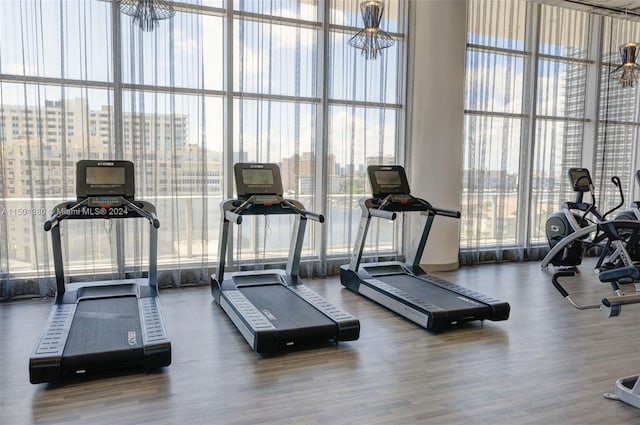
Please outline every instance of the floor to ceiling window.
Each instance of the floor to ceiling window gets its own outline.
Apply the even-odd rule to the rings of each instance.
[[[606,16],[527,1],[469,0],[468,5],[464,162],[463,174],[461,256],[463,263],[509,259],[538,259],[546,244],[544,225],[548,215],[560,208],[561,203],[575,199],[566,174],[570,167],[586,166],[590,169],[597,191],[596,204],[605,211],[620,199],[610,181],[612,174],[620,175],[627,196],[631,193],[637,129],[637,88],[623,88],[608,75],[619,64],[618,45],[638,38],[639,23],[619,17]]]
[[[520,139],[527,133],[528,122],[524,105],[527,60],[526,45],[526,2],[508,2],[498,1],[472,1],[468,3],[468,39],[466,72],[465,127],[461,237],[461,250],[483,246],[512,246],[516,244],[519,236],[517,219],[519,206],[520,162],[523,153]]]
[[[167,286],[206,281],[209,269],[217,263],[219,202],[233,194],[233,163],[240,161],[276,162],[281,166],[286,195],[300,199],[308,209],[326,214],[325,225],[309,225],[304,254],[309,259],[347,258],[359,215],[357,199],[365,194],[365,167],[370,163],[399,162],[403,113],[407,2],[386,0],[383,25],[396,42],[376,60],[368,60],[346,42],[362,25],[358,0],[185,0],[172,3],[176,11],[174,18],[160,21],[154,31],[142,31],[129,16],[121,13],[116,0],[9,0],[0,13],[0,280],[3,284],[3,296],[16,294],[10,283],[34,277],[48,278],[53,274],[48,234],[42,231],[42,223],[57,203],[75,197],[75,162],[80,159],[130,159],[136,164],[136,196],[156,203],[162,223],[159,235],[159,263],[165,270],[161,282]],[[104,222],[77,224],[65,231],[65,264],[74,271],[89,273],[115,270],[114,240],[124,239],[126,258],[137,267],[144,264],[146,229],[143,223],[128,223],[123,230]],[[290,220],[261,218],[244,225],[232,254],[236,262],[259,256],[275,260],[286,257]],[[397,252],[397,226],[381,226],[372,240],[374,250]]]
[[[602,29],[601,76],[599,83],[600,94],[594,170],[597,176],[596,185],[600,187],[598,194],[598,202],[605,209],[612,208],[620,202],[619,194],[613,187],[610,181],[611,176],[616,175],[620,177],[627,202],[633,201],[638,189],[634,174],[640,166],[637,159],[638,151],[638,132],[640,128],[640,120],[638,87],[623,87],[620,83],[610,76],[610,72],[622,63],[619,48],[623,43],[640,41],[640,20],[616,19],[608,18],[603,20]]]

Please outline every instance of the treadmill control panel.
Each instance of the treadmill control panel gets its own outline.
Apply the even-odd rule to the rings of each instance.
[[[241,200],[246,200],[253,196],[256,199],[262,199],[267,201],[262,204],[279,202],[283,194],[283,186],[279,168],[277,164],[265,163],[235,163],[234,170],[238,199]]]
[[[390,195],[399,196],[403,195],[407,196],[410,195],[410,190],[409,185],[404,168],[400,166],[372,166],[367,167],[368,174],[371,185],[374,198],[382,199]]]
[[[92,197],[88,198],[88,206],[93,207],[108,208],[117,207],[123,205],[122,197],[114,197],[98,196],[96,197]]]
[[[76,172],[76,194],[79,201],[88,198],[98,198],[105,202],[99,206],[114,205],[115,200],[121,197],[133,200],[135,193],[135,187],[134,166],[132,162],[128,161],[116,161],[82,160],[77,163]],[[91,205],[96,205],[97,200],[91,199]]]
[[[282,197],[278,196],[268,195],[254,195],[252,198],[252,203],[260,205],[269,206],[274,204],[278,204],[282,202]]]

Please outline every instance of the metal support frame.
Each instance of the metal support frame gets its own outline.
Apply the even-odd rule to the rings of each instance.
[[[291,241],[288,258],[285,271],[288,276],[299,276],[299,265],[301,256],[301,252],[304,244],[305,232],[306,228],[307,218],[303,217],[300,215],[296,215],[293,231],[294,237]]]
[[[421,229],[423,229],[417,244],[416,243],[414,252],[410,255],[410,250],[408,251],[406,261],[407,264],[411,264],[413,268],[419,268],[420,264],[426,244],[428,239],[435,215],[432,211],[421,212],[420,216],[422,217],[427,216]]]
[[[229,239],[230,221],[226,216],[225,212],[230,210],[233,206],[233,200],[227,200],[220,203],[221,217],[218,250],[218,264],[215,275],[218,282],[222,283],[224,279],[224,275],[227,256],[226,253]]]
[[[367,203],[368,198],[360,198],[359,203],[362,210],[362,213],[355,241],[356,240],[349,266],[349,269],[357,273],[360,264],[369,227],[371,219],[371,215]]]
[[[362,198],[359,202],[362,209],[362,213],[359,225],[352,257],[349,264],[349,270],[357,273],[360,265],[369,228],[372,216],[370,209],[371,205],[371,199],[367,198]],[[421,212],[421,216],[426,217],[422,226],[422,231],[413,251],[413,253],[410,248],[405,259],[405,263],[410,265],[414,268],[419,268],[421,259],[428,239],[435,215],[432,210]]]
[[[290,245],[285,271],[288,276],[297,276],[299,273],[299,266],[305,235],[307,219],[304,215],[309,214],[298,201],[282,199],[281,204],[275,204],[269,207],[265,207],[261,205],[255,205],[248,201],[238,207],[235,199],[229,199],[224,201],[220,204],[221,214],[220,235],[218,249],[219,260],[215,275],[215,280],[220,284],[224,281],[225,267],[230,243],[233,239],[230,235],[230,225],[232,221],[239,225],[242,223],[242,216],[249,215],[269,215],[296,214],[292,232],[293,236]],[[256,210],[250,210],[253,206]]]
[[[66,291],[63,253],[60,226],[60,221],[56,221],[50,229],[51,235],[53,257],[57,292],[56,297],[56,302],[61,302]],[[150,229],[149,244],[148,285],[156,296],[158,292],[157,273],[157,250],[158,232],[151,219],[149,223]],[[126,218],[139,218],[150,219],[142,214],[149,213],[155,214],[156,210],[152,203],[144,201],[135,201],[142,206],[137,208],[141,211],[132,208],[128,216],[116,219],[120,220]],[[53,211],[66,211],[73,210],[78,203],[63,202],[55,207]],[[90,215],[86,216],[81,214],[82,210],[76,210],[79,214],[69,216],[68,219],[97,219],[104,220],[104,217],[98,217]]]

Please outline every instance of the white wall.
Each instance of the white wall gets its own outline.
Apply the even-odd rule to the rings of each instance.
[[[410,168],[409,178],[413,194],[427,200],[435,207],[459,210],[462,182],[462,159],[466,32],[466,0],[413,0],[411,4],[409,58],[410,79],[408,86],[408,103],[410,107],[408,117],[408,164]],[[459,220],[443,217],[436,217],[421,263],[428,271],[457,269],[459,245]],[[417,220],[412,220],[410,235],[414,235],[419,231]]]

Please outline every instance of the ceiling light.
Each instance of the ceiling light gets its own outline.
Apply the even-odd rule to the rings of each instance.
[[[171,18],[175,15],[175,11],[172,5],[162,0],[118,0],[120,9],[124,13],[133,17],[133,23],[138,25],[142,31],[153,31],[158,25],[159,20]]]
[[[622,64],[610,73],[611,77],[616,79],[621,83],[622,87],[635,87],[635,81],[639,78],[640,67],[637,63],[638,48],[640,47],[640,43],[635,42],[631,42],[620,46],[620,52]]]
[[[364,24],[364,28],[350,38],[348,42],[351,46],[361,50],[366,59],[376,59],[381,50],[389,47],[393,45],[394,41],[388,33],[379,28],[384,10],[384,4],[379,0],[365,0],[360,3],[360,8],[363,18]]]

